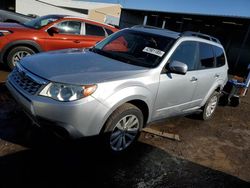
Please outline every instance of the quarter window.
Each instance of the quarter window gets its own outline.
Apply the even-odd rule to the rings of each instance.
[[[211,45],[204,43],[200,43],[199,48],[200,60],[200,64],[199,68],[202,69],[213,68],[214,66],[215,60],[214,62],[214,57]]]
[[[222,49],[216,46],[212,47],[214,48],[214,50],[216,61],[216,66],[219,67],[226,65],[225,64],[225,57],[224,53]]]
[[[81,31],[81,22],[75,21],[66,21],[64,22],[59,23],[55,26],[59,29],[59,33],[66,34],[73,34],[80,35]]]
[[[198,58],[197,51],[197,46],[198,48],[197,42],[191,41],[185,41],[180,44],[172,55],[169,62],[176,61],[178,61],[184,63],[188,66],[188,69],[189,71],[197,69],[196,68],[196,66]]]
[[[101,36],[105,36],[105,32],[103,28],[99,26],[94,25],[87,23],[85,23],[86,33],[86,35]]]

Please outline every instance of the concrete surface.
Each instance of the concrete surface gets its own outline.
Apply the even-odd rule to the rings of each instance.
[[[190,117],[173,118],[168,120],[156,123],[150,126],[154,129],[169,132],[174,132],[180,135],[181,142],[174,141],[147,133],[142,133],[138,143],[127,153],[117,156],[113,156],[101,148],[97,138],[89,138],[79,141],[71,143],[65,142],[57,138],[48,131],[32,126],[29,120],[22,112],[15,103],[4,86],[0,86],[0,187],[15,187],[19,186],[32,187],[47,187],[51,186],[62,187],[92,187],[96,186],[101,187],[178,187],[250,187],[250,119],[249,115],[250,109],[250,97],[244,98],[239,108],[227,107],[219,107],[213,120],[204,122],[198,119],[194,116]]]

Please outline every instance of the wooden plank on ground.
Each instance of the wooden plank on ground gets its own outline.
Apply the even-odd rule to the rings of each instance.
[[[162,131],[155,130],[151,128],[147,127],[143,129],[143,131],[149,133],[159,136],[167,138],[178,141],[181,141],[179,135],[174,133],[170,133]]]

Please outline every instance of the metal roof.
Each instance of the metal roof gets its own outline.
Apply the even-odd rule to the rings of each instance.
[[[77,8],[87,9],[88,10],[102,8],[114,6],[118,6],[119,4],[104,3],[92,2],[81,1],[69,0],[38,0],[38,1],[49,4],[56,6],[62,7]]]
[[[161,13],[178,14],[183,14],[193,16],[191,15],[198,16],[203,16],[220,17],[234,18],[238,19],[250,19],[250,17],[246,16],[230,15],[214,14],[198,13],[185,12],[181,12],[165,11],[154,10],[140,9],[126,8],[122,8],[122,10],[135,11],[144,12]]]

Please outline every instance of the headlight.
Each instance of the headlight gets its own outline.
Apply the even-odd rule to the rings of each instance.
[[[6,30],[0,30],[0,37],[3,36],[5,36],[11,34],[13,32]]]
[[[40,93],[41,96],[44,96],[49,97],[56,100],[61,101],[67,102],[72,101],[78,100],[84,97],[86,97],[94,93],[97,87],[96,85],[92,85],[80,86],[66,84],[54,83],[49,83]]]

